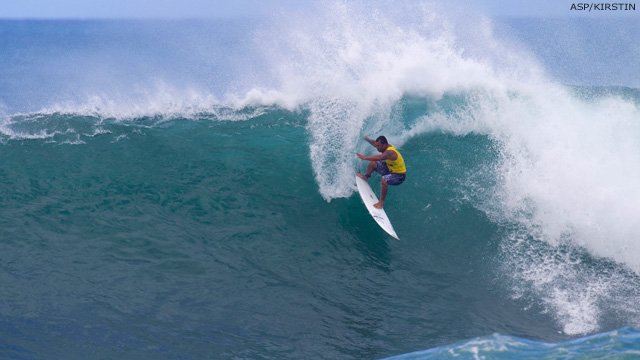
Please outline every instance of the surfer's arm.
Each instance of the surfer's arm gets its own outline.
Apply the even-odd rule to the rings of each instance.
[[[397,154],[393,151],[388,150],[379,155],[366,156],[358,153],[357,156],[359,159],[369,161],[374,161],[385,160],[389,159],[394,160],[397,158]]]
[[[359,159],[367,161],[376,161],[381,160],[381,156],[383,155],[366,156],[362,154],[358,153],[356,154]]]
[[[375,146],[375,140],[372,139],[367,136],[365,136],[364,139],[366,141],[372,145],[373,146]]]

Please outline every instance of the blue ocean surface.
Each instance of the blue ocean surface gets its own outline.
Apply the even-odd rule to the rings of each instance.
[[[547,343],[514,337],[495,334],[491,336],[481,337],[468,341],[455,344],[388,358],[389,360],[412,359],[449,359],[453,358],[484,359],[629,359],[637,358],[640,354],[636,344],[639,339],[639,331],[629,328],[624,328],[617,330],[555,343]]]
[[[631,359],[640,356],[640,223],[637,219],[640,197],[640,81],[637,64],[639,23],[631,18],[493,19],[428,3],[400,2],[363,5],[325,2],[310,11],[261,19],[157,20],[0,20],[0,358],[15,359],[451,359]],[[388,237],[370,217],[356,192],[353,175],[367,166],[354,155],[376,153],[362,138],[384,135],[401,150],[408,167],[406,182],[390,189],[384,207],[401,240]],[[376,175],[369,181],[377,193],[380,179]]]

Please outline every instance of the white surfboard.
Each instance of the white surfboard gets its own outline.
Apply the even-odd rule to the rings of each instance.
[[[361,178],[356,175],[356,184],[360,195],[369,213],[382,229],[395,239],[399,240],[399,239],[391,223],[388,218],[384,209],[376,209],[373,205],[378,202],[378,199],[373,191],[367,182]]]

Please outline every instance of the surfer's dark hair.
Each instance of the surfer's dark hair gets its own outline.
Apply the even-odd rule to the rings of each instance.
[[[382,144],[388,144],[388,142],[385,136],[379,136],[376,140],[376,142],[378,142]]]

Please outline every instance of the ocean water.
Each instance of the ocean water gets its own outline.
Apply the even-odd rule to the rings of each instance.
[[[266,359],[281,358],[372,359],[392,357],[417,359],[468,358],[635,358],[640,352],[640,223],[637,218],[640,201],[640,81],[637,65],[639,23],[628,18],[496,19],[432,3],[403,2],[366,4],[326,2],[311,10],[278,14],[272,18],[162,21],[3,20],[0,28],[0,357],[12,359]],[[400,149],[409,167],[406,183],[390,188],[385,208],[401,240],[388,238],[369,216],[355,191],[353,176],[365,166],[354,153],[375,151],[362,138],[382,134]],[[377,192],[378,177],[370,181]]]

